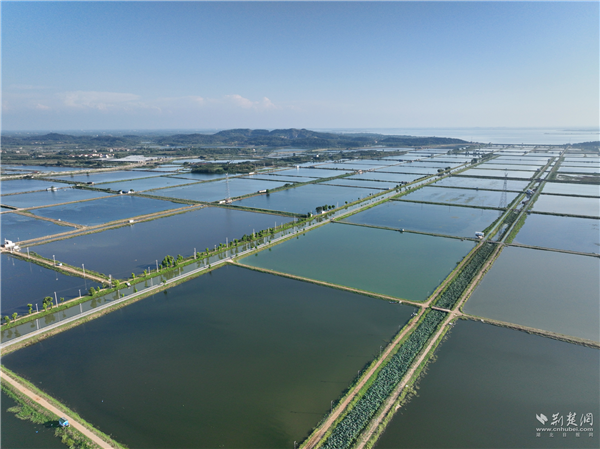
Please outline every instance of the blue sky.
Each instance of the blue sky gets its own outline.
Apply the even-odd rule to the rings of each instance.
[[[2,2],[2,126],[3,130],[128,129],[278,128],[297,127],[316,128],[491,127],[599,126],[599,3],[549,2],[264,2]]]

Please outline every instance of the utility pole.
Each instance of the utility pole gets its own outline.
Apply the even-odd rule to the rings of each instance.
[[[84,264],[82,264],[82,266],[84,278],[86,277],[86,274]]]

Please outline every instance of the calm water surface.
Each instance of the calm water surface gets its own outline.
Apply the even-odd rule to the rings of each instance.
[[[483,169],[473,168],[460,173],[460,175],[469,176],[496,177],[504,178],[506,172],[509,178],[530,179],[535,173],[535,171],[516,170],[508,171],[499,170]]]
[[[502,192],[500,191],[448,188],[426,186],[400,198],[403,200],[418,201],[455,204],[460,205],[488,207],[499,207],[502,196]],[[517,192],[507,192],[507,203],[509,203],[517,196]]]
[[[544,186],[543,193],[548,194],[582,195],[587,196],[591,196],[600,197],[600,185],[594,184],[561,183],[546,182]]]
[[[69,276],[36,264],[2,254],[1,259],[1,270],[2,288],[1,315],[11,315],[16,311],[20,316],[28,313],[27,303],[31,303],[35,312],[35,304],[38,304],[39,310],[43,310],[42,306],[43,300],[46,296],[54,297],[55,291],[59,300],[63,297],[68,300],[79,296],[79,289],[84,295],[92,286],[96,287],[101,284],[75,276]]]
[[[515,247],[508,247],[503,250],[500,256],[478,286],[463,308],[466,313],[487,318],[491,318],[600,342],[600,258]]]
[[[600,220],[592,218],[582,218],[535,214],[531,214],[527,216],[525,223],[514,240],[514,242],[528,245],[590,253],[600,253]]]
[[[534,211],[573,215],[578,215],[594,217],[600,217],[600,201],[596,198],[571,197],[554,195],[542,194],[537,199],[533,206]]]
[[[3,243],[5,238],[16,242],[26,240],[62,233],[75,230],[73,227],[59,225],[48,221],[37,219],[32,216],[28,216],[14,213],[2,214],[0,218],[0,239]]]
[[[242,259],[242,264],[269,269],[342,285],[368,291],[416,301],[424,301],[456,265],[474,246],[474,242],[448,238],[406,233],[335,223],[326,225],[260,253]]]
[[[55,204],[85,200],[104,197],[108,195],[107,193],[80,189],[62,189],[55,191],[48,191],[18,194],[4,197],[2,199],[3,204],[21,208],[25,208],[43,206]]]
[[[475,232],[482,231],[498,218],[498,211],[494,210],[430,204],[393,201],[389,201],[381,205],[374,207],[343,220],[345,222],[390,227],[397,229],[402,229],[464,237],[475,237]]]
[[[258,192],[265,189],[275,189],[286,184],[282,182],[258,180],[243,178],[233,178],[228,181],[224,180],[217,181],[170,188],[152,192],[157,196],[211,202],[221,200],[227,198],[228,196],[232,198]]]
[[[600,441],[596,419],[600,411],[599,400],[599,354],[598,350],[481,323],[459,320],[449,337],[437,350],[437,360],[420,382],[419,395],[399,410],[376,445],[377,449],[416,448],[598,448]],[[566,439],[558,432],[551,439],[546,431],[536,438],[536,428],[543,427],[536,419],[536,414],[543,414],[551,420],[555,412],[562,416],[565,425],[568,413],[575,413],[578,427],[582,414],[593,413],[595,435],[590,439],[587,432],[576,438],[574,432],[568,432]]]
[[[323,185],[335,185],[355,187],[370,188],[381,189],[386,190],[391,188],[395,188],[398,184],[389,182],[375,181],[355,179],[343,178],[339,179],[323,182]]]
[[[87,183],[87,182],[102,183],[124,180],[158,176],[158,174],[149,172],[127,171],[116,171],[112,172],[108,172],[77,175],[73,175],[58,177],[55,179],[60,179],[68,181]]]
[[[133,217],[184,207],[184,204],[130,195],[121,195],[97,200],[38,209],[34,211],[35,214],[44,217],[63,220],[71,223],[92,226]]]
[[[411,182],[417,179],[426,175],[407,174],[395,173],[373,172],[369,172],[361,174],[353,175],[344,179],[371,180],[376,180],[396,183],[407,182]]]
[[[137,192],[152,189],[162,188],[171,186],[175,186],[192,183],[194,181],[187,179],[181,179],[170,177],[163,176],[157,177],[125,181],[120,181],[104,184],[99,187],[108,188],[115,190],[124,190],[128,191],[132,189]]]
[[[44,190],[53,186],[57,188],[64,187],[70,187],[70,185],[62,183],[35,179],[20,179],[16,180],[4,181],[0,182],[0,190],[2,195],[13,193],[30,192],[28,191]]]
[[[131,448],[292,448],[294,442],[303,439],[362,368],[410,318],[413,308],[232,266],[228,266],[155,295],[4,357],[3,363],[76,411],[85,419]]]
[[[450,187],[478,188],[483,189],[500,190],[504,189],[504,179],[490,179],[474,178],[454,176],[450,176],[440,180],[435,183],[435,186]],[[528,183],[527,181],[507,180],[507,190],[522,191],[527,187]]]
[[[229,240],[240,239],[244,234],[251,235],[253,230],[258,231],[290,221],[290,217],[255,213],[215,207],[207,207],[201,209],[119,228],[58,241],[32,247],[32,250],[46,257],[55,256],[57,260],[79,267],[83,263],[89,269],[119,278],[129,278],[132,272],[139,274],[149,267],[155,269],[156,259],[160,263],[167,254],[175,257],[179,254],[185,257],[193,256],[194,248],[199,252]]]

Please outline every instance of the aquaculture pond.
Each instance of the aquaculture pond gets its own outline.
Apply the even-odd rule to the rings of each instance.
[[[410,318],[414,308],[237,267],[227,266],[169,289],[4,357],[3,363],[76,411],[86,420],[130,447],[159,448],[200,448],[235,447],[256,448],[293,447],[294,441],[301,441],[362,369]]]
[[[64,187],[70,187],[69,184],[36,179],[19,179],[15,180],[5,180],[0,182],[0,191],[2,195],[42,190],[53,187],[59,188]]]
[[[326,205],[341,206],[348,202],[356,201],[360,198],[363,199],[372,194],[381,193],[381,190],[363,188],[343,187],[319,184],[310,184],[299,187],[288,189],[267,195],[260,195],[233,202],[234,205],[278,211],[291,212],[300,214],[315,213],[317,208]]]
[[[38,219],[32,216],[18,214],[16,213],[9,213],[0,215],[0,241],[4,242],[5,238],[15,242],[37,238],[66,232],[75,230],[75,228],[68,226],[59,225],[49,221]]]
[[[530,171],[535,171],[545,165],[547,164],[545,163],[533,165],[521,164],[520,165],[514,164],[511,165],[507,164],[499,164],[485,163],[477,166],[478,169],[482,169],[501,170],[504,174],[504,171],[519,171],[523,170]]]
[[[148,268],[156,269],[156,259],[160,263],[166,255],[188,257],[194,255],[194,247],[199,252],[229,240],[240,239],[245,235],[289,222],[293,218],[276,215],[255,213],[216,207],[208,207],[197,210],[105,231],[71,238],[33,247],[30,249],[50,259],[53,254],[59,261],[79,267],[83,264],[88,268],[118,278],[129,278],[132,272],[138,275]]]
[[[122,220],[142,215],[150,214],[187,206],[184,204],[130,195],[119,195],[96,200],[38,209],[32,211],[37,215],[49,218],[58,219],[71,223],[90,226],[93,226],[118,220]]]
[[[596,174],[600,173],[600,168],[598,167],[578,167],[566,166],[563,166],[559,167],[558,172],[573,173],[577,173]]]
[[[344,219],[344,222],[400,229],[462,237],[475,237],[475,232],[482,231],[497,219],[500,214],[496,210],[418,203],[395,201],[389,201],[381,205],[369,209]]]
[[[213,174],[205,173],[182,172],[174,174],[170,176],[177,179],[189,179],[193,181],[205,181],[224,178],[226,177],[226,174]]]
[[[459,320],[436,352],[437,358],[420,381],[418,396],[400,408],[375,446],[379,449],[418,448],[596,448],[600,446],[596,418],[599,412],[599,349],[584,347],[504,328],[476,322]],[[570,428],[565,434],[540,430],[556,427]],[[574,428],[595,428],[591,438],[587,432],[575,433]],[[574,413],[575,425],[567,425],[568,413]],[[593,415],[593,425],[588,425],[582,420],[589,414]],[[548,419],[546,426],[535,418],[542,415]],[[552,424],[554,413],[563,424]]]
[[[2,203],[11,206],[21,208],[29,208],[85,200],[104,197],[108,195],[107,193],[81,189],[76,189],[71,188],[67,189],[60,189],[56,191],[47,191],[18,194],[2,197]]]
[[[372,292],[415,301],[424,301],[474,246],[474,242],[448,238],[400,232],[335,223],[326,225],[259,253],[243,258],[241,263],[251,266],[268,269]]]
[[[497,190],[504,190],[504,179],[492,179],[474,178],[455,176],[451,176],[442,179],[436,182],[434,186],[447,187],[452,187],[473,188]],[[511,180],[507,180],[507,190],[518,191],[524,191],[529,183],[528,181]]]
[[[159,177],[155,177],[124,181],[118,181],[99,185],[98,188],[117,190],[124,190],[126,191],[133,190],[137,192],[142,191],[167,187],[171,186],[175,186],[193,183],[194,181],[190,179],[181,179],[172,177],[163,176]]]
[[[43,300],[46,296],[51,296],[54,302],[54,292],[56,292],[58,300],[62,297],[68,300],[79,296],[79,289],[84,295],[92,286],[96,287],[100,285],[94,281],[75,276],[68,276],[64,274],[18,258],[12,257],[7,254],[1,254],[1,263],[2,292],[1,311],[2,316],[9,315],[16,311],[20,316],[28,313],[27,304],[32,303],[34,312],[36,303],[41,311]]]
[[[382,168],[377,170],[378,172],[399,173],[425,175],[437,173],[437,169],[433,168],[427,168],[418,166],[416,167],[411,165],[403,164],[402,165]]]
[[[7,411],[8,409],[20,405],[11,397],[3,391],[1,393],[1,413],[2,431],[0,434],[0,447],[7,449],[63,449],[66,447],[54,434],[56,427],[50,427],[47,423],[35,424],[28,420],[23,420],[16,417],[15,413]]]
[[[599,219],[559,216],[533,213],[527,216],[525,223],[517,235],[513,242],[528,245],[590,253],[600,253],[600,223]]]
[[[282,182],[249,179],[245,178],[231,178],[228,180],[222,180],[164,189],[152,192],[153,195],[157,196],[191,200],[209,202],[213,202],[225,199],[229,197],[234,198],[240,196],[256,193],[261,190],[276,189],[286,184]]]
[[[563,183],[557,182],[546,182],[542,192],[546,194],[578,195],[600,197],[600,185],[596,184]]]
[[[467,170],[460,173],[460,175],[468,176],[489,177],[504,178],[506,174],[509,178],[528,179],[532,178],[536,171],[514,170],[508,171],[500,170],[482,169],[472,168]]]
[[[370,188],[380,189],[385,190],[397,187],[399,184],[391,182],[376,181],[344,178],[322,182],[323,185],[334,185],[355,187]]]
[[[285,170],[279,171],[277,173],[282,175],[293,176],[299,176],[317,178],[324,178],[335,177],[340,176],[345,174],[349,174],[353,172],[352,170],[339,168],[340,169],[331,169],[311,168],[307,168],[301,167],[299,168],[293,168]]]
[[[516,247],[508,247],[503,250],[500,256],[475,290],[463,309],[466,313],[482,317],[495,319],[596,341],[600,341],[599,331],[600,327],[598,300],[600,296],[600,259],[594,257]]]
[[[428,175],[403,174],[395,173],[373,172],[369,172],[350,176],[346,178],[351,180],[355,179],[360,180],[376,180],[388,182],[399,183],[406,183],[414,181],[416,179],[423,177]]]
[[[52,166],[30,165],[2,165],[2,169],[21,170],[30,172],[34,171],[45,172],[61,172],[76,171],[80,171],[86,169],[83,167],[68,167]]]
[[[600,217],[600,201],[596,198],[573,197],[543,194],[538,197],[533,206],[533,211],[570,215],[577,215],[595,217]]]
[[[159,176],[157,173],[133,171],[113,171],[111,172],[107,172],[65,176],[57,177],[54,179],[83,183],[92,182],[96,184],[117,181],[150,177]]]
[[[298,183],[311,182],[318,181],[318,178],[303,177],[297,176],[289,176],[277,175],[277,172],[272,174],[258,174],[249,176],[247,179],[259,179],[271,181],[277,181],[287,183]]]
[[[350,163],[352,162],[345,162],[343,163],[335,163],[325,164],[318,167],[325,168],[350,170],[354,171],[359,170],[369,170],[376,169],[379,167],[383,167],[387,164],[381,164],[377,165],[369,164],[358,162]]]
[[[446,188],[427,186],[401,197],[402,200],[418,201],[440,203],[445,203],[484,207],[499,207],[502,197],[503,192],[499,191],[450,188]],[[508,204],[519,194],[515,192],[507,192],[506,196]]]

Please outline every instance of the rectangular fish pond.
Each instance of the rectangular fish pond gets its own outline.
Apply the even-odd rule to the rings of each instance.
[[[381,193],[381,190],[362,188],[346,187],[318,184],[310,184],[277,192],[267,195],[259,195],[233,202],[233,205],[278,211],[291,212],[300,214],[315,213],[317,207],[321,207],[325,205],[342,206],[347,202],[351,202],[363,199],[373,194]]]
[[[365,172],[367,173],[358,174],[347,177],[346,179],[353,180],[351,179],[364,180],[375,180],[387,182],[400,183],[406,183],[414,181],[416,179],[427,176],[428,175],[406,174],[397,173],[377,172]]]
[[[53,187],[59,188],[64,187],[72,187],[68,184],[37,179],[18,179],[7,181],[5,180],[0,182],[0,191],[2,195],[35,191],[42,190]]]
[[[404,201],[389,201],[383,204],[358,213],[343,220],[344,222],[409,230],[421,232],[441,234],[459,237],[468,237],[475,238],[475,232],[482,231],[492,224],[498,218],[499,214],[497,210],[419,203],[415,203]]]
[[[600,201],[596,198],[573,197],[542,194],[536,200],[533,206],[533,211],[544,212],[556,214],[573,215],[596,217],[600,217]]]
[[[446,203],[450,204],[496,208],[500,206],[503,192],[499,191],[482,190],[449,188],[444,188],[432,186],[426,186],[399,198],[405,200],[420,202]],[[518,195],[516,192],[507,192],[507,201],[508,205]]]
[[[471,321],[459,320],[436,352],[437,359],[419,381],[418,395],[398,410],[375,446],[377,449],[424,448],[448,449],[453,448],[595,448],[600,446],[600,441],[596,419],[599,413],[599,350],[571,344],[514,330]],[[537,431],[555,427],[570,427],[565,435],[561,432]],[[594,427],[591,438],[588,431],[576,435],[574,429]],[[569,413],[575,413],[575,425],[566,426]],[[581,421],[592,413],[594,424],[590,426]],[[563,424],[551,425],[554,413]],[[548,419],[546,426],[535,418],[541,415]]]
[[[236,239],[240,239],[245,235],[289,222],[293,218],[276,215],[256,213],[217,207],[205,207],[205,208],[96,233],[89,234],[31,247],[30,250],[50,259],[54,254],[57,260],[78,267],[84,264],[86,268],[121,279],[129,278],[132,272],[138,275],[149,267],[155,271],[157,259],[159,264],[166,255],[191,257],[195,247],[199,253],[208,247],[212,250],[215,245]]]
[[[504,250],[463,307],[464,312],[483,318],[490,318],[590,340],[599,341],[600,315],[598,304],[600,293],[600,258],[594,257],[515,247],[509,247]]]
[[[232,266],[227,266],[179,285],[3,357],[3,364],[76,411],[87,421],[129,447],[160,448],[276,448],[292,448],[294,442],[303,440],[363,368],[410,318],[415,308]]]
[[[123,180],[145,178],[159,176],[159,173],[132,171],[114,171],[112,172],[106,172],[77,175],[72,175],[57,177],[55,179],[68,181],[82,183],[92,182],[96,184]]]
[[[474,178],[458,176],[451,176],[442,179],[436,182],[434,186],[445,187],[451,187],[474,188],[496,190],[504,190],[504,179],[486,178],[488,179],[480,178]],[[507,190],[512,191],[524,191],[529,183],[528,181],[511,180],[507,180]]]
[[[33,216],[15,213],[5,213],[0,216],[0,241],[4,242],[4,238],[17,242],[27,240],[73,231],[77,228],[61,225],[49,221],[38,219]]]
[[[33,210],[34,214],[44,217],[55,219],[60,219],[67,222],[82,225],[93,226],[114,221],[127,219],[142,215],[150,214],[178,208],[186,207],[186,204],[172,202],[130,195],[118,195],[91,201],[82,202],[44,208]]]
[[[472,241],[407,233],[334,223],[328,224],[256,254],[241,259],[240,263],[253,267],[262,268],[345,286],[379,294],[415,301],[424,301],[476,244]]]
[[[123,190],[127,191],[132,190],[136,192],[167,187],[169,187],[193,183],[194,181],[190,179],[182,179],[164,176],[155,177],[113,182],[100,184],[96,187],[101,188],[115,190]]]
[[[56,191],[47,191],[17,194],[8,196],[4,196],[1,200],[3,204],[19,208],[27,208],[52,205],[56,204],[80,201],[109,196],[107,193],[82,189],[68,188],[70,189],[60,189]]]
[[[535,171],[515,170],[508,171],[500,170],[482,169],[476,168],[472,168],[464,171],[459,174],[465,176],[489,177],[504,178],[505,174],[510,178],[527,179],[531,179],[535,173]]]
[[[553,194],[574,195],[589,196],[600,197],[600,185],[596,184],[583,184],[573,183],[551,182],[546,182],[542,192],[546,194]]]

